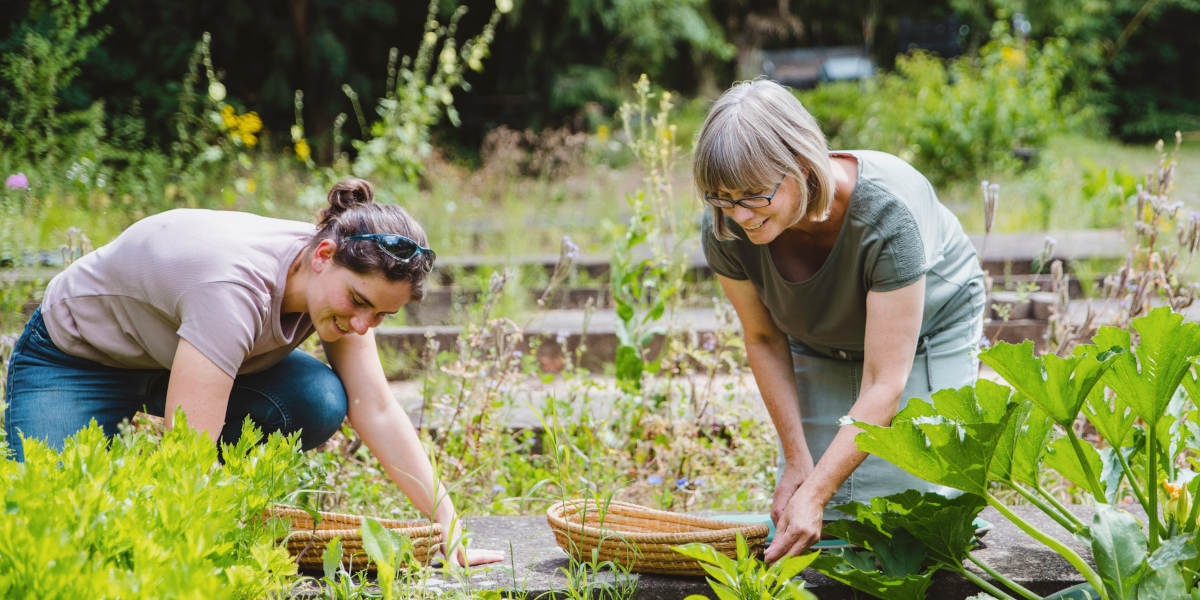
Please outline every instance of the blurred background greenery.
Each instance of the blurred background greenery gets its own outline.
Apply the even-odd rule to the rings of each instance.
[[[625,148],[617,107],[633,98],[632,84],[645,72],[658,90],[674,91],[673,142],[685,153],[711,99],[732,81],[768,72],[766,57],[787,49],[847,50],[872,62],[874,75],[843,81],[798,83],[796,92],[824,126],[834,147],[874,148],[899,154],[927,174],[969,229],[980,229],[978,181],[1001,181],[1006,202],[997,219],[998,229],[1120,227],[1130,213],[1137,179],[1160,160],[1150,145],[1181,132],[1180,165],[1195,155],[1187,142],[1200,134],[1200,73],[1192,58],[1200,52],[1200,0],[852,0],[442,0],[396,3],[383,0],[294,0],[288,3],[8,0],[0,28],[0,171],[28,182],[0,190],[0,265],[52,262],[72,226],[99,245],[140,217],[176,206],[235,208],[307,220],[331,183],[348,174],[371,178],[385,196],[406,204],[426,223],[442,253],[522,254],[552,251],[567,232],[588,252],[607,246],[612,229],[595,225],[616,220],[643,176]],[[670,170],[679,222],[695,222],[685,154]],[[1195,169],[1180,168],[1177,199],[1194,206],[1197,192]]]

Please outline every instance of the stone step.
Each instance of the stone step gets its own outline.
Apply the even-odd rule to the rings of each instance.
[[[614,311],[547,310],[536,316],[522,326],[514,324],[506,331],[523,333],[516,339],[510,339],[503,345],[508,352],[534,353],[541,370],[548,373],[562,372],[568,361],[577,361],[579,366],[594,372],[602,372],[614,359],[619,342],[616,333],[617,318]],[[380,345],[407,356],[424,356],[428,343],[435,342],[439,350],[454,350],[459,337],[471,328],[457,325],[419,325],[415,326],[382,326],[377,329],[377,339]],[[678,332],[691,347],[711,347],[729,333],[738,333],[740,326],[732,314],[732,322],[721,322],[712,309],[703,309],[683,309],[672,319],[663,319],[662,324],[674,332]],[[1034,318],[1011,318],[1007,322],[992,318],[985,323],[984,337],[1017,343],[1029,339],[1041,342],[1048,322]],[[655,335],[648,347],[648,356],[658,357],[664,336]],[[496,345],[502,332],[488,332],[487,345]]]
[[[484,300],[484,291],[479,288],[452,285],[427,286],[422,302],[408,304],[404,307],[406,325],[429,325],[462,323],[470,310]],[[1018,310],[1010,315],[1010,319],[1028,318],[1028,308],[1053,304],[1055,297],[1046,290],[1054,289],[1054,282],[1049,274],[1000,275],[993,276],[993,293],[991,302],[1003,305],[1023,304]],[[545,288],[533,288],[525,291],[525,301],[529,307],[541,306],[552,309],[613,308],[611,288],[606,285],[561,286],[547,292]],[[682,286],[678,293],[678,302],[687,307],[703,307],[711,305],[712,296],[721,294],[715,283],[704,284],[697,281],[695,284]],[[1069,297],[1078,299],[1082,294],[1082,285],[1078,279],[1069,277]],[[1019,294],[1017,289],[1038,290]],[[1102,277],[1092,283],[1096,286],[1102,285]],[[992,314],[991,318],[1003,318],[998,314]]]
[[[984,268],[991,273],[1029,274],[1034,261],[1039,261],[1047,265],[1055,258],[1066,262],[1096,258],[1101,259],[1123,259],[1130,248],[1121,230],[1073,230],[1075,231],[993,233],[988,235],[970,234],[970,238],[981,258]],[[524,265],[544,270],[547,274],[552,273],[559,260],[559,254],[543,253],[505,257],[459,256],[440,257],[434,280],[442,285],[453,284],[459,275],[500,269],[506,266]],[[608,273],[611,257],[606,254],[591,255],[583,253],[574,260],[574,268],[593,277],[602,277]],[[692,245],[687,257],[688,273],[694,279],[711,278],[711,273],[697,243]],[[1049,237],[1054,242],[1049,261],[1043,254]]]
[[[584,379],[560,377],[547,381],[539,377],[526,376],[502,382],[495,391],[502,401],[492,403],[488,411],[493,423],[501,423],[506,429],[541,431],[552,401],[560,422],[579,422],[586,413],[592,422],[601,422],[620,417],[619,401],[626,393],[612,376],[590,374]],[[748,416],[771,428],[771,423],[752,376],[747,370],[739,373],[696,374],[673,380],[661,379],[654,389],[663,393],[718,399],[706,405],[705,419],[723,427],[725,417],[731,426]],[[422,379],[390,381],[391,392],[418,428],[443,429],[455,418],[456,407],[450,404],[457,395],[450,390],[444,403],[426,400],[426,381]],[[695,418],[695,414],[685,414],[679,418]]]
[[[534,598],[573,598],[566,572],[570,565],[566,554],[558,546],[544,516],[519,516],[515,517],[470,517],[466,520],[473,546],[504,551],[506,556],[502,563],[476,569],[466,578],[437,571],[423,586],[430,591],[450,595],[470,591],[494,590],[504,594]],[[992,525],[973,554],[1001,574],[1039,595],[1047,595],[1083,582],[1082,577],[1060,556],[1028,536],[990,506],[979,515]],[[632,573],[624,576],[603,570],[595,581],[631,584],[636,588],[632,596],[636,600],[680,600],[692,594],[715,598],[705,578]],[[960,600],[980,592],[975,585],[960,575],[942,571],[935,578],[925,597],[931,600]],[[1091,562],[1089,551],[1038,509],[1028,506],[1011,506],[1011,511],[1041,531],[1049,532]],[[847,600],[863,597],[852,589],[809,569],[800,574],[809,590],[822,600]],[[1092,508],[1087,506],[1073,506],[1069,509],[1085,522],[1091,522]],[[293,591],[294,598],[318,598],[318,589],[302,587]],[[990,576],[968,562],[967,568],[984,579],[996,583]]]

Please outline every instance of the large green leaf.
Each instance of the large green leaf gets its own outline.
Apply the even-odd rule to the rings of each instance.
[[[1127,353],[1117,358],[1112,369],[1105,375],[1104,382],[1116,392],[1119,398],[1130,406],[1136,415],[1151,424],[1156,424],[1163,414],[1173,395],[1192,365],[1191,359],[1200,353],[1200,324],[1184,322],[1182,315],[1172,312],[1167,306],[1152,311],[1147,315],[1132,322],[1139,335],[1139,344],[1132,356]],[[1113,344],[1129,350],[1132,337],[1129,332],[1110,327],[1103,327],[1093,339],[1099,345]]]
[[[1122,446],[1128,438],[1135,418],[1134,414],[1130,409],[1118,396],[1106,394],[1104,386],[1097,386],[1089,395],[1082,409],[1088,420],[1105,441],[1110,445],[1116,447]]]
[[[1090,490],[1091,484],[1084,468],[1080,461],[1080,457],[1070,439],[1062,437],[1053,441],[1046,449],[1044,464],[1058,472],[1078,487],[1085,490]],[[1101,474],[1103,470],[1103,462],[1100,454],[1091,444],[1083,443],[1078,446],[1092,474]]]
[[[878,571],[864,571],[854,567],[851,563],[846,561],[838,552],[823,552],[812,565],[814,569],[837,581],[860,591],[885,600],[923,600],[926,596],[926,592],[931,582],[934,569],[920,574],[908,575],[903,577],[886,575]]]
[[[923,400],[913,399],[893,420],[890,428],[844,419],[842,423],[852,423],[864,429],[855,439],[859,449],[877,455],[924,480],[982,495],[986,488],[989,465],[1014,407],[1009,400],[1010,389],[991,382],[981,381],[976,386],[941,390],[932,395],[932,406]]]
[[[1136,600],[1188,600],[1193,597],[1189,592],[1190,587],[1184,580],[1177,567],[1160,570],[1151,570],[1139,584],[1136,591]]]
[[[1032,486],[1038,484],[1042,457],[1052,433],[1053,421],[1039,408],[1025,398],[1020,398],[995,451],[988,476],[992,479],[1008,483],[1017,482],[1025,483]]]
[[[1079,346],[1070,357],[1063,358],[1049,353],[1040,358],[1034,356],[1032,342],[1027,341],[1019,345],[998,343],[982,353],[980,357],[983,362],[992,368],[1017,390],[1026,396],[1060,425],[1068,426],[1074,421],[1085,398],[1112,364],[1119,351],[1105,350],[1095,346]]]
[[[985,505],[983,498],[969,493],[950,499],[938,493],[909,490],[884,497],[873,498],[869,504],[854,502],[833,507],[850,516],[852,520],[831,523],[825,527],[832,534],[855,544],[873,549],[883,564],[885,554],[897,555],[910,554],[923,560],[926,556],[956,568],[975,544],[975,531],[974,520]],[[920,572],[920,567],[909,566],[907,570],[895,569],[889,574],[900,575]],[[921,546],[912,549],[913,540]],[[865,539],[869,545],[861,543],[858,539]],[[905,564],[898,560],[895,565]]]
[[[1137,520],[1126,512],[1105,504],[1098,504],[1091,525],[1091,545],[1096,567],[1110,598],[1123,600],[1134,597],[1136,587],[1143,575],[1147,554],[1146,540]]]
[[[897,423],[890,427],[882,427],[862,422],[853,423],[865,430],[855,438],[859,449],[879,456],[899,467],[925,480],[983,496],[986,492],[988,468],[1012,410],[1006,412],[1003,421],[996,423],[960,424],[941,417],[925,417]]]

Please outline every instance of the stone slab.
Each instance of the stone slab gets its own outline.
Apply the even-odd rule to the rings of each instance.
[[[467,519],[473,546],[505,551],[505,563],[475,569],[467,576],[449,576],[439,571],[425,586],[428,590],[451,592],[495,590],[511,595],[548,599],[567,597],[569,560],[556,543],[544,516],[476,517]],[[983,545],[972,554],[1005,576],[1043,596],[1080,583],[1084,580],[1064,559],[1027,535],[993,509],[988,508],[980,516],[994,526],[982,539]],[[625,581],[602,573],[598,580],[613,586],[623,581],[637,585],[632,597],[638,600],[678,600],[694,593],[715,598],[704,578],[633,574]],[[931,600],[960,600],[980,592],[976,586],[957,574],[943,572],[936,576],[927,596]],[[864,597],[851,589],[809,569],[801,574],[811,592],[822,600],[847,600]],[[1088,558],[1090,553],[1049,518],[1033,507],[1017,506],[1011,510],[1039,530],[1052,535]],[[1078,506],[1071,509],[1086,522],[1090,520],[1091,507]],[[971,569],[986,579],[992,579],[971,565]]]

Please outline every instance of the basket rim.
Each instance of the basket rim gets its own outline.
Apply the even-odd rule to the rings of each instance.
[[[327,519],[344,520],[356,520],[360,522],[364,519],[369,518],[375,520],[389,529],[403,528],[408,529],[417,529],[423,527],[429,527],[440,531],[442,525],[428,519],[403,519],[385,518],[347,513],[342,513],[327,511],[314,511],[320,515],[322,521]],[[267,510],[273,517],[289,517],[293,516],[312,519],[309,511],[296,506],[281,504],[271,504]],[[291,531],[309,532],[358,530],[357,528],[327,529],[319,529],[319,523],[314,521],[314,528],[302,528],[291,527]]]
[[[745,538],[767,536],[770,528],[765,524],[753,524],[724,521],[714,518],[702,517],[654,509],[631,503],[615,500],[607,502],[607,512],[633,516],[649,517],[657,520],[701,527],[699,531],[681,532],[625,531],[609,527],[607,521],[604,527],[570,520],[569,516],[593,506],[599,508],[600,503],[592,499],[572,499],[554,502],[546,511],[547,519],[552,528],[581,535],[595,535],[606,534],[625,541],[675,545],[692,542],[705,542],[730,539],[740,532]]]

